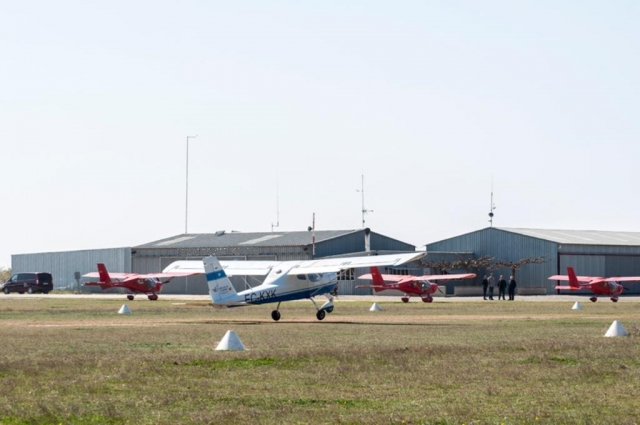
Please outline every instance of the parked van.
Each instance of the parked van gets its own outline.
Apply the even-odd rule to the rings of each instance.
[[[21,294],[27,292],[31,294],[40,292],[46,294],[53,290],[53,283],[52,274],[45,272],[31,272],[27,273],[18,273],[14,275],[2,285],[2,290],[5,294],[9,294],[11,292],[17,292]]]

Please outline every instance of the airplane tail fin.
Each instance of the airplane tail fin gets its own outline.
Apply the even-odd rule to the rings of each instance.
[[[567,269],[569,280],[569,284],[570,288],[575,289],[579,289],[580,285],[574,270],[573,267],[567,267]]]
[[[386,286],[378,267],[370,267],[373,283],[373,287],[375,292],[379,292],[384,290],[385,285]]]
[[[215,256],[210,256],[203,259],[205,273],[211,298],[213,303],[224,302],[233,298],[238,294],[224,271],[218,260]]]
[[[98,269],[100,282],[109,284],[111,283],[111,279],[107,270],[106,266],[102,263],[98,263],[97,265]]]

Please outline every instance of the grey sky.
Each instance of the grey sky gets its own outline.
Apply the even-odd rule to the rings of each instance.
[[[361,227],[360,175],[364,173],[368,226],[377,232],[418,245],[487,226],[491,175],[494,179],[496,226],[640,231],[636,169],[640,137],[640,3],[632,1],[431,2],[419,1],[266,1],[260,2],[0,1],[0,188],[2,195],[0,265],[10,266],[10,254],[136,245],[183,232],[185,208],[185,137],[200,134],[190,142],[189,232],[211,232],[221,229],[268,232],[276,218],[276,179],[280,194],[280,230],[306,230],[315,211],[317,229],[353,229]]]

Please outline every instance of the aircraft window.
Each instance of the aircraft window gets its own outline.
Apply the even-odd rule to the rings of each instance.
[[[297,277],[300,280],[306,280],[306,275],[302,274],[298,274]]]
[[[316,282],[320,280],[321,275],[315,274],[309,274],[308,277],[311,282]]]

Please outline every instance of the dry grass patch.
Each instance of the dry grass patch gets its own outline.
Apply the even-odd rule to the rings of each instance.
[[[268,320],[271,306],[218,310],[205,305],[174,305],[168,301],[128,303],[135,314],[126,317],[115,314],[123,301],[106,301],[43,299],[0,303],[0,385],[0,423],[11,423],[397,423],[636,423],[636,401],[640,371],[640,306],[634,303],[597,303],[577,312],[562,303],[483,303],[383,304],[384,312],[368,313],[369,303],[338,303],[335,311],[322,322],[315,321],[310,303],[284,303],[281,323]],[[244,352],[218,352],[213,350],[228,328],[236,331],[249,350]],[[605,330],[617,318],[632,334],[627,338],[603,338]]]

